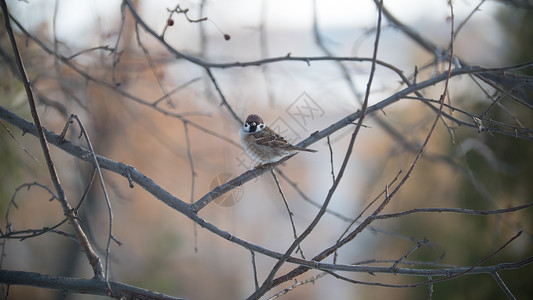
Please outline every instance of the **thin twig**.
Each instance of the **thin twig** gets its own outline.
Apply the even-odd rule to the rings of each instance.
[[[521,235],[523,231],[519,231],[518,233],[505,243],[489,255],[480,260],[469,268],[465,270],[455,274],[435,280],[431,281],[435,283],[440,282],[454,278],[461,276],[468,273],[484,262],[488,260],[500,252],[505,248],[512,242]]]
[[[120,61],[121,54],[122,54],[119,50],[119,46],[120,42],[123,32],[126,19],[125,8],[126,10],[126,3],[124,0],[121,4],[120,9],[120,16],[121,14],[120,22],[120,26],[113,51],[112,68],[112,78],[113,86],[118,87],[120,84],[117,79],[117,67]]]
[[[330,158],[331,172],[333,184],[335,182],[335,178],[334,165],[333,151],[330,140],[330,136],[328,134],[327,138],[327,142],[330,155]]]
[[[469,21],[473,16],[475,13],[481,10],[480,8],[484,3],[487,0],[481,0],[480,2],[470,13],[459,25],[455,31],[454,38],[457,38],[457,36],[461,30]]]
[[[313,284],[319,279],[323,277],[329,273],[326,272],[322,272],[318,274],[307,279],[301,281],[297,281],[292,285],[282,290],[271,297],[268,299],[271,300],[276,299],[286,294],[296,288],[310,283]]]
[[[221,105],[225,107],[229,112],[233,118],[237,121],[240,126],[244,123],[242,119],[237,115],[231,106],[227,101],[225,96],[220,87],[212,72],[210,68],[205,68],[206,71],[210,79],[219,95],[221,99]]]
[[[430,283],[428,285],[429,292],[428,296],[428,300],[431,300],[432,298],[433,293],[434,289],[434,285],[432,281],[432,277],[430,276],[428,276],[428,281],[430,281]]]
[[[41,188],[47,191],[51,196],[50,201],[59,199],[58,197],[51,188],[45,185],[41,184],[37,182],[32,182],[34,183],[26,183],[21,185],[16,188],[7,207],[5,216],[6,224],[6,233],[10,231],[11,221],[10,223],[9,217],[11,209],[11,207],[16,207],[14,208],[18,209],[18,205],[16,204],[15,199],[17,195],[21,189],[26,188],[29,190],[32,186],[36,186]]]
[[[40,229],[30,229],[14,231],[10,231],[9,233],[0,235],[1,238],[10,239],[18,239],[19,241],[23,241],[27,239],[36,237],[46,233],[54,233],[68,238],[75,242],[79,245],[79,241],[77,240],[75,235],[60,230],[56,230],[56,228],[62,225],[69,220],[65,218],[65,219],[55,225],[51,227],[44,227]]]
[[[417,242],[417,245],[416,245],[408,251],[401,257],[397,260],[393,262],[395,263],[392,265],[392,269],[397,269],[399,263],[400,263],[405,259],[411,254],[415,251],[419,249],[423,245],[428,243],[429,241],[429,240],[425,238],[422,240]]]
[[[516,298],[509,289],[505,283],[501,278],[497,272],[495,271],[496,272],[491,272],[492,277],[493,277],[500,287],[504,292],[508,299],[512,300],[516,300]]]
[[[294,214],[292,211],[284,194],[278,179],[273,170],[269,170],[274,179],[276,185],[281,196],[289,216],[292,228],[293,234],[295,241],[298,237],[296,230],[296,229],[293,218]],[[296,253],[300,252],[301,255],[304,260],[306,258],[305,257],[300,245],[298,245]]]
[[[155,63],[151,56],[150,52],[148,50],[141,41],[138,25],[134,27],[135,29],[137,44],[142,50],[148,64],[149,65],[153,75],[155,77],[159,87],[163,93],[163,99],[167,99],[167,103],[170,107],[175,108],[175,104],[173,103],[171,98],[163,82],[155,65]],[[157,106],[160,100],[155,101],[152,105]]]
[[[41,164],[37,158],[28,151],[26,147],[23,146],[13,134],[9,128],[0,120],[0,124],[1,124],[10,136],[18,145],[28,156],[38,164],[41,165]]]
[[[491,210],[478,210],[458,208],[417,208],[401,212],[377,215],[372,219],[386,219],[399,217],[417,213],[444,213],[442,212],[475,215],[497,215],[507,213],[514,212],[533,207],[533,202],[532,202],[521,205],[507,208],[503,209]]]
[[[258,281],[257,270],[255,256],[255,252],[252,250],[250,250],[251,254],[252,265],[254,278],[255,289],[257,290],[259,287]]]
[[[169,17],[168,17],[160,37],[163,38],[169,26],[172,26],[173,24],[172,16],[176,13],[177,14],[183,14],[189,23],[198,23],[203,24],[204,21],[211,21],[212,24],[220,30],[217,25],[206,17],[201,17],[197,19],[192,19],[188,16],[189,10],[189,8],[182,9],[178,3],[177,6],[173,9],[166,9],[169,13]],[[201,3],[200,8],[200,16],[203,10],[203,6]]]
[[[503,93],[491,102],[489,106],[478,116],[480,119],[484,119],[492,107],[497,104],[502,104],[500,103],[501,101],[500,100],[509,95],[513,94],[516,90],[516,89],[532,84],[529,82],[522,82],[524,83],[517,84]]]
[[[110,46],[106,45],[104,46],[98,46],[90,48],[84,49],[67,57],[67,60],[71,60],[76,57],[83,54],[94,51],[99,50],[101,50],[106,51],[114,53],[114,49],[109,47]]]
[[[18,209],[15,199],[16,196],[21,189],[24,188],[30,189],[30,187],[35,186],[45,189],[52,196],[51,200],[57,199],[57,197],[53,191],[47,186],[41,184],[37,182],[23,184],[16,188],[11,200],[8,205],[5,216],[6,222],[6,233],[4,234],[0,232],[0,238],[16,238],[22,241],[28,238],[32,238],[44,234],[48,232],[52,232],[57,233],[72,239],[79,244],[79,241],[72,235],[62,232],[55,230],[57,228],[67,222],[69,218],[65,218],[59,222],[55,225],[50,227],[44,227],[41,229],[31,229],[20,231],[13,231],[11,227],[11,223],[9,220],[9,215],[11,207],[12,206]],[[80,200],[74,209],[77,212],[86,197],[94,179],[96,172],[96,167],[91,175],[91,179],[82,196]],[[26,233],[32,233],[28,235]],[[23,234],[25,235],[18,235]]]
[[[152,103],[153,106],[157,106],[157,104],[166,98],[168,98],[172,95],[178,92],[187,87],[193,83],[201,79],[203,77],[196,77],[182,84],[170,91],[166,93],[161,97],[156,100]],[[187,113],[181,113],[181,115],[185,115]],[[204,114],[208,115],[210,114],[206,113]]]
[[[69,127],[69,124],[71,124],[72,120],[76,120],[81,131],[80,136],[83,135],[87,144],[89,148],[90,154],[97,172],[102,190],[105,200],[108,211],[109,221],[108,230],[108,234],[106,246],[105,272],[104,277],[105,281],[108,281],[109,269],[110,248],[111,244],[111,240],[115,240],[120,246],[120,242],[113,237],[113,213],[110,201],[109,196],[106,189],[102,172],[97,158],[93,147],[88,134],[83,124],[77,115],[72,114],[67,122],[60,138],[64,138],[64,135]]]
[[[191,173],[191,182],[190,203],[193,204],[194,202],[194,194],[196,178],[196,171],[195,169],[192,148],[190,139],[190,135],[187,122],[183,122],[184,129],[186,142],[187,152],[188,159]],[[193,222],[194,249],[195,253],[199,252],[198,251],[198,240],[197,227],[197,223]]]
[[[95,177],[97,172],[97,168],[95,166],[86,187],[78,203],[75,208],[76,211],[79,211],[80,208],[83,203],[88,196],[90,189],[92,186]]]

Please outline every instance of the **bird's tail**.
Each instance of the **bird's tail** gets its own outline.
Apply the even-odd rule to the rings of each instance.
[[[300,151],[313,152],[317,152],[317,150],[305,148],[299,147],[294,147],[294,150]]]

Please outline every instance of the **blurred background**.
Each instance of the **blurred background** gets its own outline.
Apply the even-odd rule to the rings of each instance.
[[[242,152],[238,132],[241,125],[227,109],[203,67],[176,57],[136,23],[128,9],[121,27],[121,1],[6,1],[13,16],[32,37],[15,26],[24,62],[38,100],[39,112],[46,128],[60,134],[70,114],[79,115],[98,154],[133,166],[184,202],[196,201],[215,186],[257,165]],[[132,1],[142,19],[170,45],[181,52],[211,63],[247,62],[272,57],[312,57],[317,56],[372,57],[378,11],[373,1],[231,1]],[[166,294],[193,299],[242,299],[255,291],[251,252],[199,227],[136,185],[133,189],[123,177],[103,171],[114,214],[113,234],[123,245],[111,245],[111,279]],[[386,208],[387,213],[423,207],[456,207],[491,211],[532,202],[533,154],[532,141],[439,122],[425,153],[405,185]],[[370,62],[282,61],[255,66],[210,69],[229,105],[241,120],[251,113],[259,113],[267,123],[295,143],[360,109],[370,70]],[[430,241],[407,257],[409,261],[424,261],[454,266],[470,266],[485,257],[522,229],[523,235],[485,265],[516,261],[533,255],[532,209],[490,216],[447,214],[416,214],[372,223],[371,227],[339,251],[337,263],[389,260],[375,265],[389,266],[425,238]],[[336,242],[353,219],[394,180],[400,170],[406,172],[435,119],[435,112],[416,99],[403,99],[366,118],[346,172],[325,216],[301,246],[308,259]],[[455,29],[463,23],[455,41],[455,55],[468,64],[489,67],[500,67],[532,60],[533,22],[531,6],[527,1],[464,1],[454,1]],[[60,206],[41,188],[14,190],[24,183],[36,182],[52,186],[37,139],[7,124],[0,129],[0,210],[2,230],[9,224],[12,231],[53,226],[64,217]],[[200,210],[201,218],[247,241],[283,253],[293,240],[291,222],[271,174],[265,174]],[[354,127],[347,127],[330,136],[332,155],[325,139],[311,146],[317,153],[301,153],[279,167],[281,185],[292,210],[297,234],[301,233],[316,215],[332,184],[331,168],[338,172]],[[326,276],[293,289],[282,299],[419,299],[503,299],[505,295],[490,275],[466,275],[431,287],[391,288],[353,284]],[[61,235],[50,233],[35,238],[4,240],[2,269],[39,272],[52,275],[91,278],[92,272],[77,244]],[[377,58],[399,69],[406,76],[420,83],[448,67],[384,18]],[[450,43],[450,8],[445,0],[384,1],[389,13],[444,51]],[[13,71],[12,52],[6,32],[1,31],[0,104],[30,121],[31,117],[23,87]],[[456,107],[474,114],[481,114],[492,101],[489,97],[503,94],[471,76],[452,78],[447,101]],[[101,188],[95,183],[80,210],[80,221],[99,254],[104,257],[109,216]],[[52,147],[52,154],[71,203],[78,203],[92,173],[92,166]],[[505,97],[486,117],[524,128],[533,128],[532,107]],[[372,105],[405,88],[397,74],[378,65],[369,100]],[[9,287],[9,299],[94,299],[98,297],[19,286]],[[532,294],[530,265],[520,269],[499,273],[518,300]],[[394,275],[344,274],[354,280],[407,285],[428,279]],[[256,253],[257,272],[260,284],[274,264],[275,260]],[[438,100],[444,86],[439,84],[423,90],[424,97]],[[68,133],[69,140],[86,147],[75,125]],[[297,278],[301,282],[322,272],[312,270]],[[295,282],[289,282],[266,294],[271,296]],[[296,266],[288,264],[279,271],[280,276]],[[57,53],[69,59],[67,64],[49,53]],[[178,6],[188,14],[169,13]],[[531,67],[519,71],[531,76]],[[59,229],[70,232],[65,224]]]

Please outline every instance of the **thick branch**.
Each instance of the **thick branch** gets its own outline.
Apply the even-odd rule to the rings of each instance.
[[[31,286],[60,291],[67,291],[71,293],[89,294],[93,295],[108,296],[108,286],[104,280],[100,280],[95,278],[91,279],[76,278],[52,276],[33,272],[14,271],[6,270],[0,270],[0,282],[6,284]],[[149,299],[172,300],[183,299],[174,297],[129,285],[123,283],[110,281],[108,283],[114,297],[121,299]]]

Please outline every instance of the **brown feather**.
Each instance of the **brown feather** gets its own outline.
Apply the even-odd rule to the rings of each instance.
[[[287,150],[291,151],[292,150],[312,152],[317,152],[316,150],[298,147],[294,146],[289,143],[280,135],[268,127],[265,127],[264,129],[258,132],[251,134],[256,138],[255,142],[260,145],[268,146]]]

